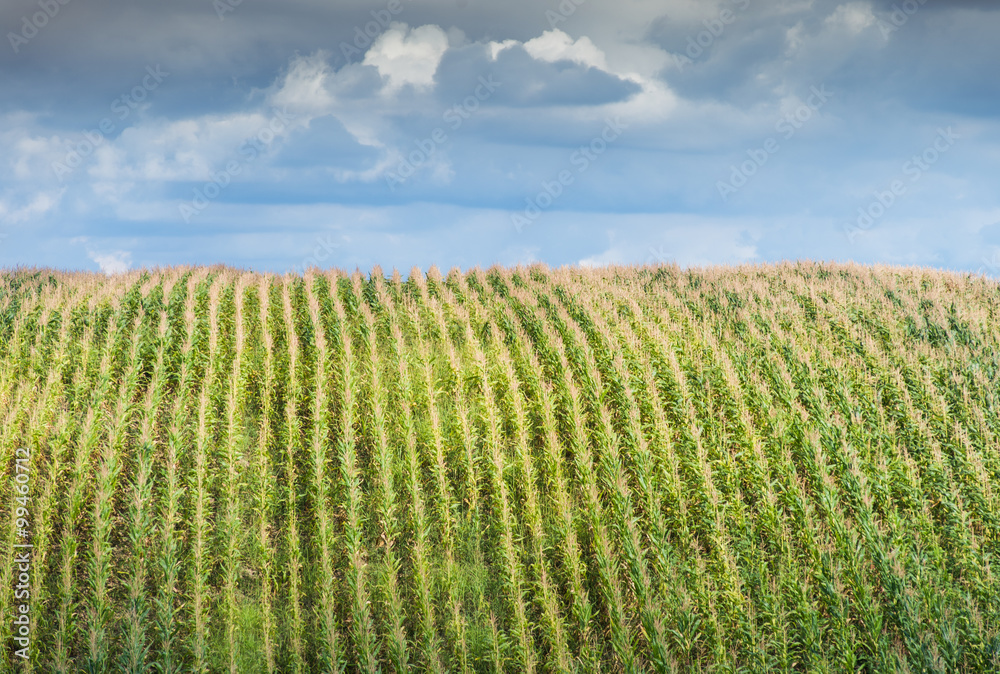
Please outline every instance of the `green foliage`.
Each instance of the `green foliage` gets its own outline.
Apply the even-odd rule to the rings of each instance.
[[[5,459],[0,545],[11,560],[18,541],[15,448],[31,447],[32,670],[65,672],[308,671],[604,672],[659,671],[986,672],[1000,666],[1000,308],[995,282],[940,272],[799,263],[777,267],[564,269],[520,268],[362,276],[337,273],[279,277],[205,268],[145,272],[114,278],[18,269],[0,278],[0,447]],[[16,605],[14,567],[0,568],[0,613],[10,616]]]

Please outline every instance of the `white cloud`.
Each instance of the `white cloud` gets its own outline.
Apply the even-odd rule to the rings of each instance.
[[[517,45],[520,44],[517,40],[512,39],[508,39],[501,42],[492,41],[487,44],[491,55],[491,59],[495,61],[499,53],[504,50]]]
[[[362,182],[372,182],[381,178],[388,172],[396,168],[402,160],[402,153],[396,150],[391,150],[384,153],[373,167],[362,170],[357,170],[337,168],[333,170],[333,176],[339,182],[348,182],[356,180]],[[377,147],[385,147],[380,142]]]
[[[704,216],[676,215],[649,216],[637,215],[625,219],[630,227],[604,230],[608,243],[604,250],[578,260],[577,264],[583,267],[593,267],[614,264],[645,263],[649,264],[675,262],[682,266],[692,266],[751,262],[760,259],[757,241],[760,223],[749,219],[721,219]]]
[[[46,162],[50,163],[57,158],[62,159],[57,143],[57,139],[53,137],[41,137],[27,136],[20,139],[15,145],[14,156],[17,158],[13,161],[14,177],[20,180],[26,180],[35,177],[37,172]]]
[[[223,170],[228,162],[236,160],[244,167],[261,162],[260,156],[267,154],[301,122],[302,117],[286,118],[281,110],[238,112],[226,115],[210,115],[173,121],[153,121],[126,129],[115,142],[99,147],[87,174],[96,181],[168,181],[209,179],[211,173]]]
[[[21,112],[0,116],[0,182],[9,183],[20,181],[30,181],[37,185],[40,180],[54,177],[51,164],[56,161],[63,161],[72,142],[82,141],[82,137],[70,139],[44,133],[40,131],[35,117]]]
[[[89,161],[86,173],[93,182],[94,192],[105,201],[119,204],[134,183],[141,181],[195,181],[208,179],[212,173],[222,171],[228,163],[236,159],[242,166],[261,163],[260,157],[269,154],[295,129],[307,126],[312,119],[326,114],[336,105],[328,83],[334,76],[327,63],[325,52],[320,51],[305,57],[295,56],[286,70],[266,91],[265,107],[224,114],[208,114],[185,119],[165,120],[141,120],[123,131],[120,136],[99,146]]]
[[[549,62],[561,60],[569,60],[585,66],[595,67],[607,71],[608,69],[605,54],[586,36],[582,36],[575,41],[566,33],[558,29],[554,29],[545,32],[540,36],[524,43],[524,47],[533,58]]]
[[[799,21],[793,26],[785,30],[785,41],[786,47],[784,56],[789,57],[799,50],[803,44],[805,39],[805,31],[803,22]]]
[[[819,27],[808,33],[804,23],[800,20],[785,31],[785,57],[800,59],[806,58],[826,62],[839,63],[861,46],[869,43],[879,35],[879,31],[868,32],[878,21],[869,2],[853,1],[838,6],[825,18]]]
[[[876,19],[872,11],[871,5],[866,2],[851,2],[840,6],[824,20],[825,26],[846,28],[850,33],[857,34],[875,23]]]
[[[388,87],[390,91],[398,89],[407,84],[419,87],[427,87],[433,84],[435,73],[442,57],[448,46],[448,36],[439,26],[430,24],[411,29],[404,23],[393,23],[389,29],[380,35],[365,55],[364,64],[375,66],[381,75],[388,80]]]
[[[119,250],[102,253],[88,248],[88,257],[97,264],[102,272],[108,275],[120,274],[126,272],[131,267],[131,253],[127,251],[123,251]]]
[[[279,108],[287,108],[299,114],[307,114],[314,117],[327,113],[334,106],[334,100],[328,89],[328,83],[331,73],[327,60],[328,56],[325,52],[319,51],[307,57],[294,57],[288,70],[280,84],[270,97],[271,104]]]
[[[32,200],[20,208],[14,209],[0,201],[0,217],[6,225],[17,225],[37,218],[47,213],[57,206],[61,199],[65,190],[61,189],[51,192],[37,192]]]

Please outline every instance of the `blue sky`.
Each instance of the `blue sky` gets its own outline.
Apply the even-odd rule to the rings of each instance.
[[[142,266],[213,263],[282,272],[307,266],[399,269],[545,262],[551,265],[668,262],[693,265],[809,259],[928,265],[1000,276],[1000,77],[1000,3],[964,1],[812,0],[515,0],[501,4],[475,0],[175,0],[165,3],[100,0],[7,0],[0,13],[0,266],[26,265],[115,271]]]

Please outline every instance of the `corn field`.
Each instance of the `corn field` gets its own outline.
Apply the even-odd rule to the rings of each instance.
[[[218,267],[137,271],[115,276],[22,269],[0,275],[0,495],[1,671],[176,672],[987,672],[1000,670],[1000,494],[1000,286],[984,278],[922,269],[801,263],[727,268],[637,267],[553,270],[542,266],[408,274],[318,272],[278,277]],[[28,582],[14,558],[30,548]]]

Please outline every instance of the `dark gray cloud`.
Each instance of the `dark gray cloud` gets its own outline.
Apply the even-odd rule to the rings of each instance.
[[[839,2],[827,0],[797,5],[764,5],[743,0],[726,0],[700,20],[681,20],[669,12],[652,23],[645,37],[674,56],[660,75],[682,96],[703,100],[725,100],[744,107],[768,100],[776,88],[795,91],[823,81],[844,94],[859,108],[878,106],[880,101],[899,101],[904,107],[966,115],[993,115],[1000,97],[1000,80],[993,76],[993,66],[1000,61],[1000,44],[993,38],[1000,30],[999,2],[941,2],[934,0],[877,0],[873,2]],[[871,15],[871,22],[855,35],[842,31],[839,36],[829,24],[840,7]],[[804,48],[793,48],[789,43],[796,39],[806,43]],[[720,22],[721,11],[729,11],[727,22]]]
[[[956,9],[969,9],[988,12],[999,10],[1000,6],[993,0],[872,0],[873,7],[877,10],[888,13],[898,9],[915,14],[913,3],[917,5],[919,9],[925,9],[933,11],[952,11]]]
[[[566,60],[551,63],[536,60],[520,45],[514,45],[499,52],[495,61],[491,60],[487,45],[474,44],[465,47],[449,50],[442,59],[437,71],[438,95],[443,102],[462,101],[480,86],[480,77],[490,76],[501,84],[488,100],[491,105],[526,106],[573,105],[578,106],[596,105],[624,100],[641,90],[638,85],[597,69]]]
[[[147,65],[159,65],[172,73],[171,86],[161,88],[156,97],[157,111],[170,117],[240,109],[252,89],[267,87],[276,75],[295,55],[326,51],[334,69],[360,61],[367,46],[364,29],[377,36],[386,30],[389,20],[416,26],[430,24],[459,29],[470,41],[529,40],[550,27],[543,7],[529,0],[515,0],[500,7],[475,1],[461,4],[455,0],[399,0],[399,12],[389,13],[390,0],[285,0],[277,1],[189,0],[122,2],[118,0],[69,0],[59,7],[40,29],[30,25],[40,10],[38,0],[9,0],[0,4],[0,113],[27,109],[43,113],[54,128],[72,128],[75,114],[100,119],[112,100],[133,87]],[[571,73],[541,73],[534,77],[549,80],[563,100],[573,100],[568,89],[577,83],[606,91],[608,83],[598,76]],[[586,4],[573,19],[583,29]],[[216,7],[233,7],[220,17]]]

